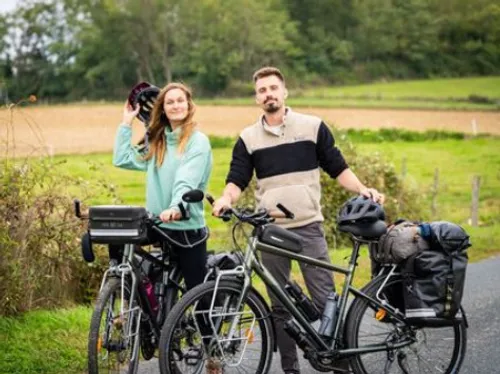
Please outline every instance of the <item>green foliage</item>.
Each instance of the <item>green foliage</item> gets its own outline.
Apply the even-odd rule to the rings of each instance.
[[[466,137],[465,133],[439,130],[427,130],[424,132],[417,132],[408,130],[392,128],[385,128],[380,130],[360,129],[349,129],[345,131],[348,137],[355,143],[362,142],[392,142],[396,141],[413,142],[417,142],[432,141],[448,139],[465,139]],[[487,137],[488,135],[483,135]]]
[[[252,72],[263,65],[274,64],[283,69],[291,86],[340,84],[418,78],[453,77],[500,74],[500,7],[495,0],[372,0],[358,1],[336,0],[264,0],[257,2],[249,0],[33,0],[21,2],[15,10],[0,16],[0,98],[5,101],[14,101],[29,94],[35,94],[47,100],[65,101],[79,99],[123,99],[132,85],[141,80],[147,80],[160,86],[172,80],[181,80],[195,86],[197,94],[209,97],[218,94],[229,96],[246,95]]]
[[[37,308],[52,308],[74,301],[81,302],[88,301],[89,297],[94,291],[101,275],[102,263],[97,262],[90,266],[82,261],[80,247],[80,239],[84,229],[83,223],[74,216],[73,203],[74,196],[87,200],[106,193],[108,203],[117,200],[113,187],[100,179],[88,181],[79,176],[68,174],[66,160],[58,160],[47,156],[38,158],[15,158],[16,144],[13,137],[12,123],[7,120],[7,139],[0,139],[4,152],[0,159],[0,259],[0,315],[13,315]],[[10,106],[9,110],[10,116],[18,107]]]
[[[223,137],[219,136],[209,135],[210,142],[212,149],[224,148],[228,148],[233,146],[236,140],[234,137]]]
[[[60,165],[49,158],[32,159],[28,160],[7,158],[0,161],[0,258],[0,315],[8,315],[21,313],[31,309],[56,307],[71,301],[87,301],[98,281],[101,273],[94,268],[99,268],[99,263],[90,268],[81,258],[79,240],[83,232],[82,223],[74,216],[72,195],[67,189],[68,185],[80,191],[77,196],[87,198],[104,189],[96,183],[89,183],[79,178],[60,173]]]
[[[376,151],[369,154],[362,154],[349,138],[342,134],[336,133],[337,143],[351,169],[366,186],[372,187],[382,192],[388,197],[384,207],[386,214],[386,221],[391,222],[401,217],[408,217],[412,219],[419,219],[422,215],[421,195],[418,190],[406,184],[401,176],[396,170],[393,164],[386,160],[380,152]],[[347,236],[338,232],[336,225],[336,215],[343,203],[354,195],[344,189],[326,174],[322,172],[321,176],[322,194],[322,209],[325,219],[324,226],[327,233],[327,237],[330,247],[337,247],[349,244]]]

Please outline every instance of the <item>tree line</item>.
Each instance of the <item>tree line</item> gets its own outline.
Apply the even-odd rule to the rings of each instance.
[[[247,95],[251,89],[251,73],[261,65],[272,64],[279,66],[293,85],[346,84],[384,80],[500,74],[500,4],[495,0],[281,0],[22,0],[14,11],[0,15],[0,98],[2,102],[16,101],[31,94],[53,101],[121,99],[136,82],[145,80],[160,86],[172,80],[181,80],[195,87],[197,95]]]

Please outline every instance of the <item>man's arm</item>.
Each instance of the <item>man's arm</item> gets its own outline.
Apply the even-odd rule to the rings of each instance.
[[[340,151],[335,145],[335,141],[333,136],[326,124],[322,122],[318,131],[317,140],[317,152],[319,165],[333,178],[337,179],[340,185],[347,190],[370,198],[379,203],[383,203],[385,199],[384,195],[380,193],[375,189],[366,187],[349,168]]]
[[[252,177],[253,171],[253,165],[251,157],[241,136],[233,148],[232,158],[228,175],[226,179],[226,186],[222,195],[219,199],[214,202],[213,209],[213,213],[215,216],[219,216],[223,210],[230,208],[232,204],[236,203],[240,196],[242,191],[247,187]]]

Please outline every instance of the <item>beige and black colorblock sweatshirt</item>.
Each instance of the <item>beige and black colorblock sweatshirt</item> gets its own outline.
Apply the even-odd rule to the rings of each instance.
[[[263,116],[254,124],[244,129],[233,149],[232,159],[226,183],[233,183],[243,190],[248,186],[255,171],[257,182],[257,188],[255,194],[257,206],[278,213],[276,206],[279,202],[295,214],[295,219],[277,219],[276,223],[287,228],[304,226],[313,222],[323,221],[320,203],[321,196],[320,175],[319,166],[334,179],[348,166],[339,150],[336,146],[332,133],[324,122],[318,117],[297,113],[288,108],[286,113],[280,135],[265,129]]]

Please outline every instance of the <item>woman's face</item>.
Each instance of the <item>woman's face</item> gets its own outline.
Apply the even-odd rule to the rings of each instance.
[[[163,105],[164,111],[170,123],[183,121],[187,117],[188,113],[188,101],[186,95],[184,91],[178,88],[175,88],[168,91],[165,96]]]

